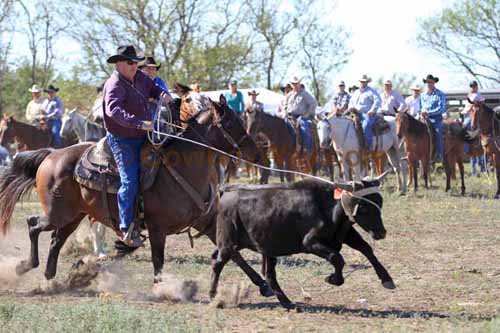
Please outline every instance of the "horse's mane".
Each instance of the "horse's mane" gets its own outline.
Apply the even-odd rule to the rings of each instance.
[[[406,113],[406,116],[409,122],[408,131],[410,135],[418,136],[426,134],[428,130],[427,131],[427,126],[410,115]]]

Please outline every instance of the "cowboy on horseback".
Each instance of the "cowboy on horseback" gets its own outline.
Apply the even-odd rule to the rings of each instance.
[[[287,116],[291,116],[294,120],[298,122],[300,133],[307,150],[311,145],[312,140],[309,132],[309,121],[313,119],[316,113],[317,103],[316,99],[303,88],[301,84],[301,80],[298,76],[293,76],[290,81],[293,90],[286,96],[285,105],[285,109]]]
[[[60,134],[61,127],[62,123],[61,119],[63,110],[63,105],[61,101],[57,96],[59,89],[52,85],[50,85],[44,90],[48,95],[48,97],[43,104],[41,109],[45,119],[47,119],[50,130],[52,134],[52,139],[54,143],[54,148],[60,148],[62,145]]]
[[[331,99],[327,103],[324,108],[324,111],[328,117],[339,116],[343,114],[348,108],[349,102],[351,98],[350,94],[345,91],[345,82],[341,80],[338,84],[338,90]]]
[[[107,62],[115,65],[115,70],[105,83],[103,93],[104,124],[107,132],[107,139],[118,168],[121,184],[117,195],[119,215],[119,226],[121,233],[121,240],[130,247],[138,247],[142,245],[142,241],[139,232],[135,227],[134,219],[135,203],[138,189],[139,173],[139,157],[140,149],[145,140],[146,131],[153,131],[152,115],[148,111],[148,102],[151,97],[156,99],[161,96],[166,101],[171,101],[171,96],[159,87],[146,75],[137,69],[138,62],[145,59],[137,55],[135,47],[131,45],[119,46],[116,54],[108,58]]]
[[[446,111],[446,97],[444,93],[435,87],[435,85],[440,79],[430,74],[422,80],[427,86],[426,92],[421,95],[421,109],[420,114],[424,119],[428,119],[433,126],[436,138],[435,148],[436,146],[436,161],[442,161],[443,155],[443,144],[442,125],[443,115]]]
[[[38,121],[42,114],[41,110],[46,98],[41,97],[42,90],[39,86],[35,84],[29,90],[32,96],[32,100],[27,104],[26,110],[25,117],[29,123],[34,125],[38,125]]]
[[[357,127],[358,134],[362,148],[369,150],[371,148],[373,139],[372,126],[377,118],[376,113],[381,104],[381,98],[376,90],[368,86],[368,85],[371,80],[365,73],[359,80],[361,87],[352,94],[349,105],[349,111],[353,111],[361,122],[362,131],[359,130],[359,123]]]
[[[400,92],[392,88],[392,81],[387,79],[384,83],[384,89],[381,96],[382,102],[377,114],[384,116],[390,116],[394,117],[396,110],[399,112],[403,111],[406,107],[405,101],[403,97]]]

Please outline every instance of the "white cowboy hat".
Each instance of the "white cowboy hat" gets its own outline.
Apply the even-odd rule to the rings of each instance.
[[[384,85],[392,85],[392,81],[388,79],[384,81]]]
[[[367,77],[369,76],[365,74],[363,74],[361,78],[360,77],[359,82],[369,82],[367,83],[371,82],[371,78]]]
[[[34,84],[29,90],[29,92],[34,93],[41,93],[42,91],[42,90],[38,85]]]
[[[290,82],[292,84],[297,84],[301,82],[302,80],[302,79],[295,75],[291,77]]]
[[[421,87],[417,85],[413,85],[415,86],[410,87],[411,90],[416,91],[421,91]]]

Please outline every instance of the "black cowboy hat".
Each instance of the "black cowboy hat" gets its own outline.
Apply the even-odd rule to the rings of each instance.
[[[254,95],[256,96],[260,94],[257,92],[255,91],[257,90],[251,90],[253,91],[248,91],[248,94],[249,96]]]
[[[140,63],[138,67],[140,68],[147,67],[156,67],[157,70],[159,70],[161,66],[161,62],[160,64],[157,64],[155,60],[152,56],[147,56],[144,61]]]
[[[111,56],[107,59],[107,63],[111,63],[109,64],[115,63],[119,61],[128,61],[139,62],[145,59],[143,58],[145,57],[138,56],[135,47],[132,45],[127,45],[123,46],[119,46],[117,49],[117,53],[116,54]]]
[[[439,80],[439,78],[438,77],[434,77],[432,74],[428,74],[426,78],[423,79],[423,83],[425,83],[429,80],[431,80],[435,82],[436,84]]]
[[[57,88],[53,85],[51,83],[46,89],[45,87],[44,92],[58,92],[59,90],[59,88]]]
[[[292,88],[290,84],[288,82],[287,84],[281,87],[280,88],[280,89],[284,94],[285,90],[286,89],[287,89],[291,90]]]

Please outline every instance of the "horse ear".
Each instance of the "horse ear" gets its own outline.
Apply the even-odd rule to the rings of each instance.
[[[219,98],[219,103],[222,105],[226,105],[227,103],[227,101],[223,94],[221,94]]]

